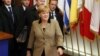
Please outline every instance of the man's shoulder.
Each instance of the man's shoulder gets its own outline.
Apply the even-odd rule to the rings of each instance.
[[[30,7],[30,10],[36,10],[36,6],[34,5]]]

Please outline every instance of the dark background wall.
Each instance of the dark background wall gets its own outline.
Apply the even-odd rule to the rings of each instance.
[[[2,4],[2,0],[0,0],[0,7]]]
[[[18,5],[19,7],[21,4],[21,0],[14,0],[14,4]],[[33,4],[33,0],[30,0],[30,6],[34,5]]]

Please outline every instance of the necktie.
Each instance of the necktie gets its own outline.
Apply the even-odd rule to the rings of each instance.
[[[56,20],[56,17],[55,12],[51,12],[51,18],[55,20]]]
[[[54,19],[53,12],[51,12],[51,19]]]
[[[12,19],[13,23],[14,21],[14,17],[13,12],[11,7],[8,7],[10,15],[11,15]]]

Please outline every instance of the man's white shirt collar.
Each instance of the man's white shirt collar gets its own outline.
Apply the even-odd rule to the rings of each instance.
[[[6,7],[8,11],[10,11],[9,8],[10,7],[12,6],[10,5],[5,5],[5,7]]]
[[[35,7],[37,11],[38,9],[37,4]]]
[[[56,20],[56,15],[55,11],[51,11],[53,12],[54,20]]]
[[[26,8],[23,4],[22,6],[24,11],[26,10]]]

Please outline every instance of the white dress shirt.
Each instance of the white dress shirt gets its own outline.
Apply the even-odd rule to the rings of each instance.
[[[54,10],[53,13],[53,19],[56,20],[57,18],[56,19],[56,14]]]
[[[26,8],[23,4],[22,6],[24,11],[26,10]]]
[[[8,11],[10,11],[9,8],[10,6],[12,9],[11,5],[5,5],[5,7],[6,7]]]

